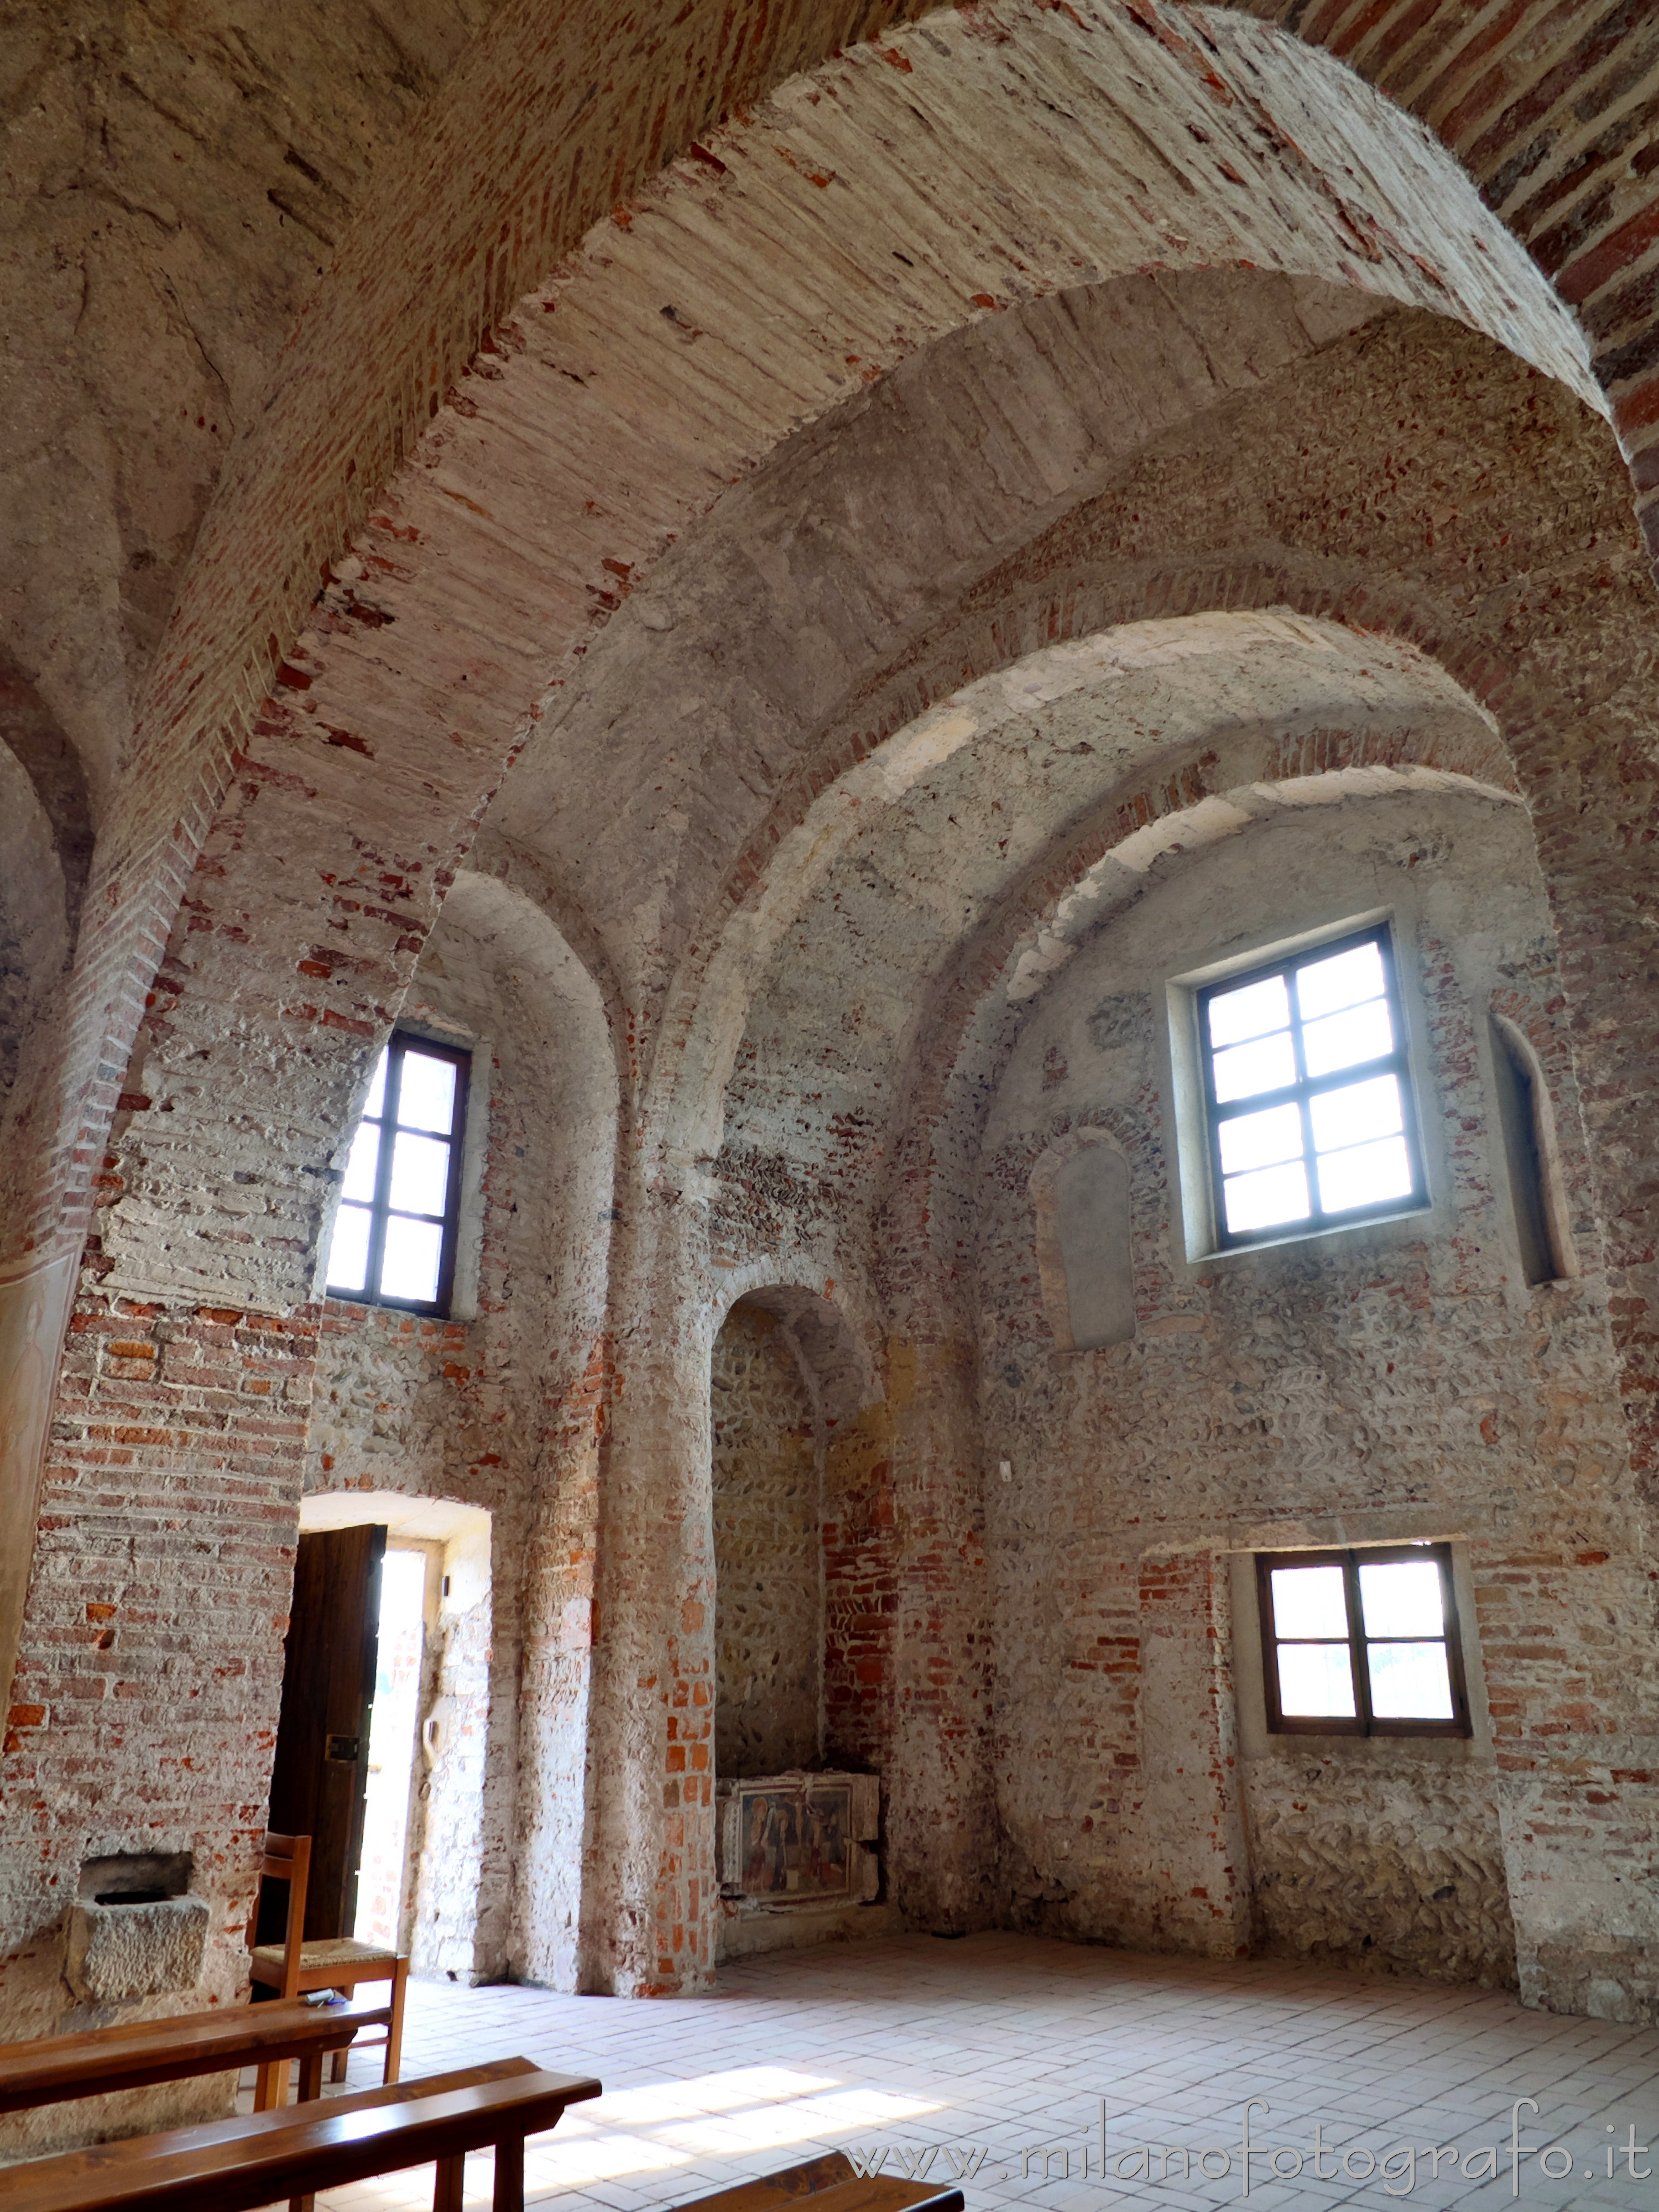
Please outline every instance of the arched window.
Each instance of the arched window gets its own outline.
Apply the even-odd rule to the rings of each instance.
[[[1493,1014],[1492,1027],[1499,1120],[1515,1223],[1525,1279],[1529,1285],[1575,1277],[1578,1272],[1571,1240],[1549,1094],[1535,1051],[1522,1029],[1508,1017]]]

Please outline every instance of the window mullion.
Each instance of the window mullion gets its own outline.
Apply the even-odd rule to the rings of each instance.
[[[1361,1606],[1358,1556],[1350,1551],[1344,1555],[1345,1591],[1348,1606],[1350,1662],[1354,1680],[1356,1711],[1361,1723],[1361,1732],[1368,1737],[1372,1732],[1373,1720],[1366,1642]]]
[[[367,1296],[378,1300],[380,1293],[380,1277],[386,1237],[393,1151],[395,1146],[404,1054],[402,1042],[395,1037],[389,1042],[374,1194],[372,1209],[368,1261],[365,1287]]]
[[[1291,1028],[1297,1080],[1296,1095],[1302,1134],[1304,1170],[1307,1182],[1310,1218],[1323,1218],[1323,1209],[1319,1199],[1306,1060],[1300,1003],[1299,981],[1294,965],[1285,969],[1291,1018]]]

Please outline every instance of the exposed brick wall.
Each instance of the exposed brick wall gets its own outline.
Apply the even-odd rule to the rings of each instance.
[[[1003,1898],[988,1757],[997,1686],[969,1234],[978,1121],[1018,1024],[1003,986],[1109,842],[1219,796],[1201,753],[1097,792],[1100,820],[1050,823],[1043,842],[986,869],[971,910],[909,844],[881,848],[890,884],[924,880],[856,1000],[848,963],[831,974],[825,1027],[790,1031],[779,1010],[831,939],[763,905],[771,860],[814,799],[963,681],[1120,620],[1283,604],[1413,641],[1495,715],[1539,823],[1640,1462],[1651,1456],[1647,989],[1650,603],[1607,441],[1560,385],[1529,375],[1484,339],[1404,315],[1347,339],[1313,315],[1258,378],[1181,384],[1152,447],[1076,436],[1060,399],[1024,416],[997,397],[1044,355],[1045,396],[1079,383],[1078,332],[1141,318],[1118,343],[1135,355],[1164,295],[1149,280],[1069,321],[1054,301],[1006,311],[1043,286],[1124,274],[1074,251],[1110,222],[1076,222],[1042,270],[1009,274],[994,171],[981,247],[956,206],[892,217],[867,121],[925,95],[968,116],[928,45],[838,61],[823,82],[649,195],[505,323],[342,563],[264,707],[226,803],[196,739],[226,746],[240,613],[208,605],[259,571],[259,587],[305,595],[315,568],[282,576],[275,537],[302,545],[313,510],[276,474],[223,520],[217,579],[180,606],[218,657],[198,693],[165,702],[176,779],[110,843],[127,899],[88,967],[76,1049],[114,1037],[88,1097],[80,1164],[109,1200],[88,1323],[123,1298],[187,1332],[206,1308],[276,1308],[299,1340],[338,1139],[482,810],[522,739],[501,836],[539,845],[615,1019],[627,1141],[615,1178],[608,1154],[547,1216],[577,1293],[524,1389],[514,1328],[536,1334],[538,1261],[511,1170],[490,1182],[501,1306],[465,1340],[343,1326],[328,1337],[331,1422],[365,1466],[383,1406],[423,1481],[483,1465],[483,1435],[520,1428],[511,1482],[524,1486],[526,1821],[521,1955],[532,1968],[662,1990],[694,1986],[709,1964],[713,1561],[706,1555],[709,1181],[741,1189],[726,1227],[755,1267],[772,1249],[809,1258],[890,1335],[888,1431],[869,1431],[868,1509],[858,1527],[860,1643],[835,1642],[836,1696],[873,1745],[890,1715],[898,1859],[917,1911],[947,1927],[994,1915]],[[1503,1650],[1506,1848],[1542,1893],[1564,1820],[1553,1731],[1581,1728],[1631,1654],[1588,1668],[1582,1696],[1542,1636],[1553,1589],[1541,1583]],[[670,780],[665,701],[714,689],[647,567],[677,532],[665,577],[743,574],[712,647],[736,658],[730,605],[750,638],[784,639],[720,745],[686,745],[686,775]],[[863,377],[913,356],[914,389],[965,362],[993,391],[978,471],[945,528],[931,483],[906,479],[901,415],[863,395]],[[106,1511],[180,1484],[189,1382],[89,1372],[86,1419],[126,1428]],[[803,453],[810,498],[769,516],[746,569],[720,570],[721,506],[699,515],[770,441],[833,401],[842,413]],[[816,163],[835,149],[927,271],[896,302],[886,230],[869,240],[867,289],[843,283],[848,249]],[[703,963],[730,918],[757,957],[717,971],[702,1078],[734,1137],[708,1176],[707,1099],[677,1094],[657,1040],[696,1038]],[[878,592],[803,526],[846,470],[847,510],[902,507],[910,518]],[[1322,172],[1279,148],[1308,261],[1341,278],[1357,247]],[[1605,1374],[1550,1401],[1531,1441],[1571,1461],[1606,1438],[1614,1388]],[[1570,1798],[1583,1832],[1630,1850],[1650,1787],[1633,1757],[1594,1816],[1583,1791]],[[59,1767],[41,1803],[73,1844],[74,1774],[99,1723],[51,1705]],[[792,342],[756,282],[752,228],[776,217],[799,289]],[[255,1741],[275,1707],[268,1559],[246,1564],[264,1644],[239,1712]],[[49,1547],[39,1578],[28,1667],[81,1627]],[[968,74],[1021,40],[1073,33],[1059,16],[981,10]],[[1273,262],[1276,216],[1224,218],[1189,258]],[[1563,1573],[1582,1552],[1553,1527],[1536,1558],[1492,1546],[1482,1589]],[[278,1462],[296,1431],[238,1382],[235,1450]],[[1364,272],[1420,301],[1479,264],[1430,276],[1401,233]],[[1572,1622],[1604,1583],[1634,1619],[1630,1540],[1573,1569]],[[1567,1922],[1529,1936],[1532,1994],[1560,1995]],[[1177,42],[1158,95],[1218,123]],[[1220,1790],[1224,1686],[1218,1672],[1191,1703],[1216,1717],[1204,1787]],[[295,421],[335,387],[308,375],[307,340],[283,404]],[[1158,234],[1157,210],[1120,229],[1136,258],[1184,253]],[[145,963],[162,963],[145,1030],[124,1076]],[[1607,1977],[1647,1970],[1628,1930],[1610,1936]],[[1198,1582],[1182,1582],[1176,1642],[1196,1646]],[[1115,1603],[1079,1648],[1140,1632]],[[952,334],[972,307],[998,327],[973,353]],[[289,1533],[296,1474],[258,1492]],[[1168,1900],[1154,1932],[1214,1934]],[[1100,1677],[1108,1739],[1126,1676]],[[1261,106],[1239,103],[1240,143],[1261,137]],[[242,1771],[244,1831],[258,1826],[252,1761]],[[1032,144],[1050,129],[1038,101],[1018,112]],[[199,1693],[205,1647],[173,1655]],[[1111,37],[1139,52],[1134,17],[1115,13]],[[1203,1850],[1231,1850],[1207,1805]]]
[[[1659,327],[1655,322],[1654,247],[1659,238],[1659,41],[1644,12],[1571,3],[1547,9],[1471,9],[1455,0],[1393,0],[1381,7],[1363,0],[1243,0],[1248,12],[1289,28],[1344,61],[1437,132],[1579,317],[1630,463],[1638,511],[1650,551],[1659,552]]]
[[[188,1851],[213,1917],[202,1984],[148,2008],[174,2012],[239,1998],[245,1981],[244,1928],[252,1904],[253,1854],[264,1826],[319,1312],[305,1308],[285,1318],[112,1298],[88,1271],[72,1326],[46,1475],[33,1587],[35,1628],[16,1674],[0,1769],[7,1811],[6,1948],[0,1984],[9,2035],[49,2033],[84,2023],[65,2004],[62,1972],[67,1915],[83,1859],[129,1850]],[[65,2134],[62,2111],[8,2124],[10,2145],[42,2144]]]

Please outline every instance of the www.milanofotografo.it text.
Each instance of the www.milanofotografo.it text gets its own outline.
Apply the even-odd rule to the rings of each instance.
[[[1249,2099],[1243,2108],[1238,2134],[1231,2143],[1176,2144],[1130,2140],[1109,2130],[1106,2100],[1101,2100],[1098,2128],[1083,2135],[994,2154],[988,2146],[957,2143],[920,2146],[870,2145],[849,2147],[848,2155],[860,2178],[884,2172],[908,2179],[1108,2180],[1121,2185],[1235,2179],[1243,2199],[1265,2180],[1285,2182],[1304,2174],[1375,2185],[1395,2198],[1411,2195],[1421,2180],[1458,2178],[1472,2183],[1509,2179],[1510,2196],[1518,2197],[1529,2173],[1557,2183],[1576,2174],[1588,2180],[1648,2180],[1655,2176],[1650,2146],[1638,2142],[1633,2123],[1621,2135],[1612,2123],[1603,2124],[1601,2136],[1524,2140],[1525,2130],[1537,2127],[1539,2100],[1526,2096],[1512,2101],[1507,2133],[1498,2142],[1441,2144],[1395,2142],[1377,2147],[1351,2141],[1342,2148],[1325,2142],[1326,2122],[1315,2121],[1311,2142],[1271,2142],[1260,2130],[1272,2116],[1267,2100]]]

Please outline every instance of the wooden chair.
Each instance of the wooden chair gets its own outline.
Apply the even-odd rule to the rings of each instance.
[[[260,1867],[260,1886],[247,1931],[252,1980],[288,1999],[325,1989],[349,1996],[361,1982],[391,1982],[391,2017],[385,2038],[384,2083],[395,2084],[398,2077],[409,1960],[406,1955],[344,1938],[302,1941],[312,1838],[266,1832]],[[256,1939],[264,1881],[270,1878],[287,1881],[289,1893],[284,1938],[280,1945],[260,1945]],[[264,2112],[286,2102],[288,2063],[284,2061],[259,2067],[256,2091],[255,2111]],[[342,2046],[334,2055],[331,2073],[336,2081],[344,2079],[347,2050]]]

